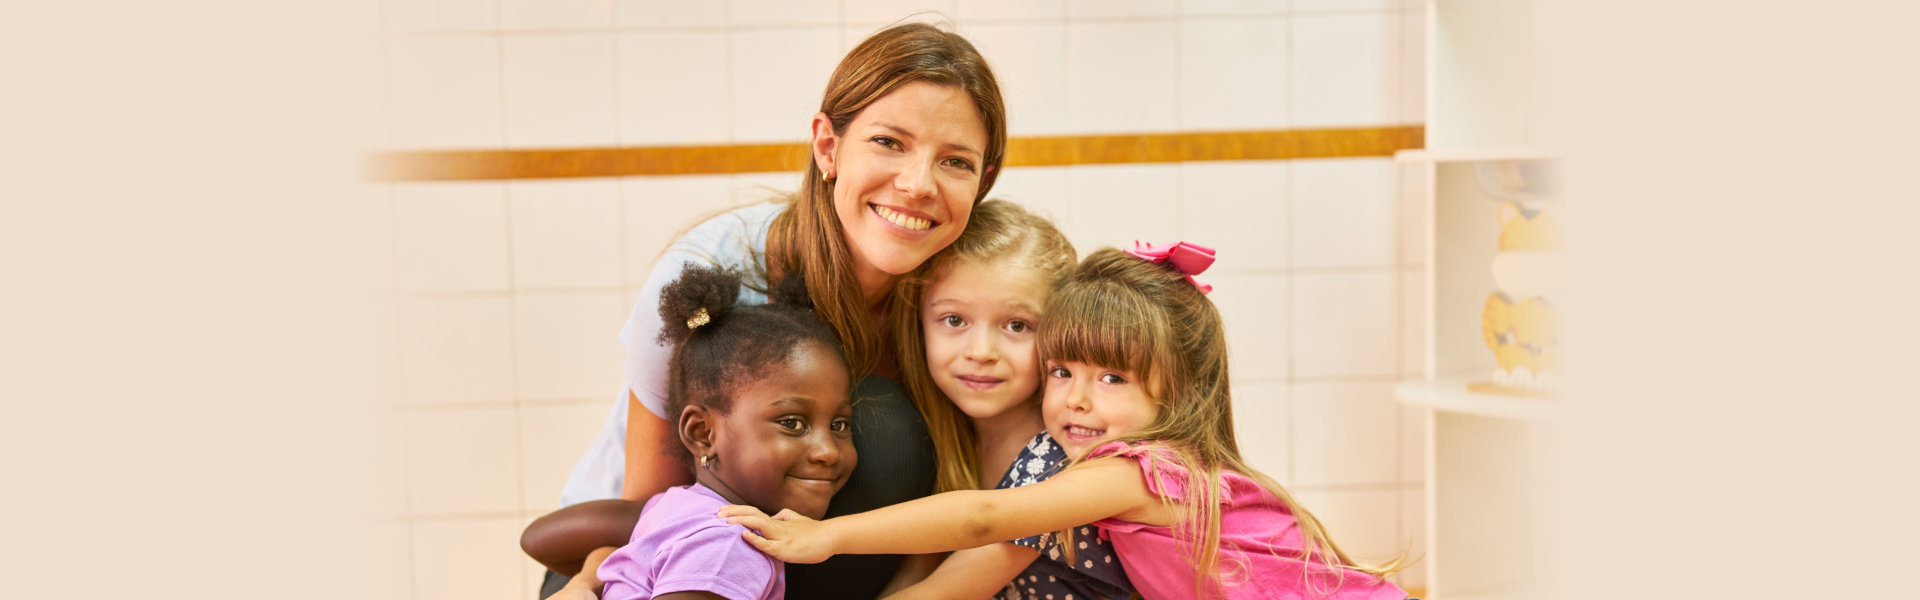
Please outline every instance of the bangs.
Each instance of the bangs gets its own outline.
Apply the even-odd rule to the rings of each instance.
[[[1077,362],[1128,371],[1144,379],[1152,379],[1153,357],[1163,355],[1163,350],[1154,346],[1153,340],[1162,338],[1167,326],[1164,314],[1139,292],[1114,282],[1107,281],[1080,285],[1069,285],[1056,292],[1049,304],[1040,333],[1040,353],[1043,361]]]

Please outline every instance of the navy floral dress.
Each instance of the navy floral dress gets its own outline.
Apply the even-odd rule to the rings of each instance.
[[[1132,595],[1133,589],[1112,547],[1098,528],[1085,524],[1074,529],[1072,540],[1076,547],[1072,565],[1067,563],[1068,557],[1052,533],[1011,540],[1015,544],[1036,549],[1041,555],[995,597],[1008,600],[1125,600]],[[1066,459],[1065,450],[1043,431],[1036,436],[1023,448],[997,486],[1001,489],[1024,486],[1043,481],[1059,471]]]

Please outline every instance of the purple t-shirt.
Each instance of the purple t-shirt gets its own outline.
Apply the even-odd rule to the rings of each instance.
[[[722,507],[731,504],[709,488],[695,484],[671,488],[647,501],[629,543],[609,556],[596,573],[604,583],[601,600],[645,600],[661,594],[686,591],[707,591],[731,600],[782,600],[784,596],[784,565],[741,539],[742,526],[729,524],[715,516]]]

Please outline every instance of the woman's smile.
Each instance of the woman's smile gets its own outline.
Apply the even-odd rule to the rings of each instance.
[[[872,205],[873,212],[888,222],[910,232],[922,232],[927,230],[938,223],[929,218],[922,217],[910,211],[893,209],[885,206],[877,205]]]

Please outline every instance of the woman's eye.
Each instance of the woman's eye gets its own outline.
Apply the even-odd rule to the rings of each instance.
[[[1103,383],[1118,385],[1127,383],[1125,379],[1119,375],[1114,373],[1106,373],[1101,376],[1100,381]]]
[[[941,318],[942,323],[949,327],[957,328],[965,325],[965,320],[955,315],[948,315]]]
[[[900,149],[901,145],[899,141],[893,138],[886,136],[874,136],[870,141],[889,149]]]
[[[804,422],[800,419],[796,417],[785,417],[776,421],[782,428],[791,431],[798,431],[804,428]]]
[[[948,167],[961,169],[970,172],[975,172],[974,165],[969,161],[958,158],[949,158],[944,162]]]
[[[1008,322],[1005,327],[1008,332],[1015,333],[1025,333],[1031,329],[1031,325],[1024,321],[1016,320]]]

